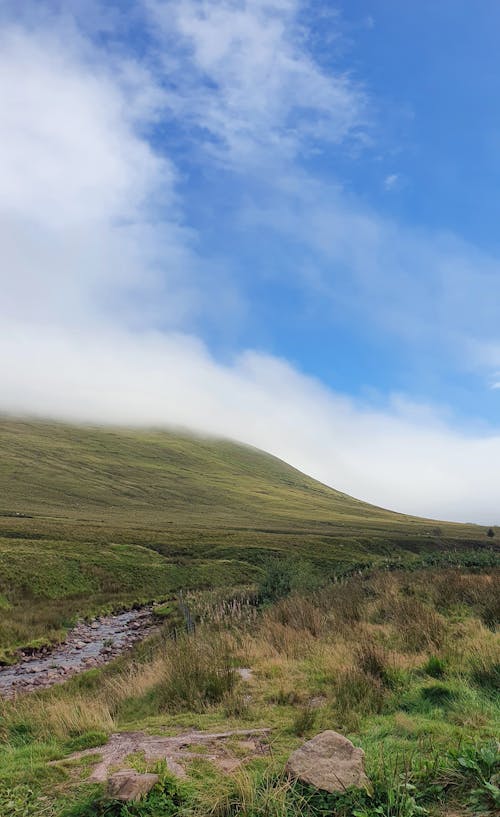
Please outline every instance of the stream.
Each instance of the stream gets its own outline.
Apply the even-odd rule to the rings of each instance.
[[[66,640],[52,648],[45,648],[30,655],[24,654],[19,662],[13,665],[0,668],[0,695],[4,697],[12,697],[17,694],[30,692],[61,683],[78,673],[107,663],[125,651],[152,631],[154,625],[151,607],[128,611],[113,615],[103,615],[90,622],[81,621],[70,631]]]

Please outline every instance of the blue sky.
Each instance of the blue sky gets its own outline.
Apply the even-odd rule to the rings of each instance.
[[[227,435],[265,448],[329,483],[373,502],[424,515],[500,522],[496,461],[500,448],[498,415],[500,356],[500,248],[497,195],[500,166],[500,54],[496,45],[500,10],[495,2],[362,2],[328,3],[300,0],[77,0],[16,3],[6,0],[0,5],[0,81],[5,102],[0,123],[0,154],[3,263],[0,341],[1,409],[84,421],[186,426],[202,432]]]

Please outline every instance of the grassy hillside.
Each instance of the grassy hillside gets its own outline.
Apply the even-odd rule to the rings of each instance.
[[[271,552],[311,559],[318,570],[329,571],[349,563],[411,556],[422,551],[492,546],[484,528],[418,519],[377,508],[322,485],[283,462],[256,449],[232,443],[164,432],[100,429],[2,419],[0,429],[0,650],[49,637],[56,638],[75,614],[90,614],[102,608],[167,596],[178,588],[252,582]]]

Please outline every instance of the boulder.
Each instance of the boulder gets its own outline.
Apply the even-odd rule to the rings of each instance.
[[[370,782],[364,771],[364,753],[362,749],[356,747],[344,736],[336,732],[328,730],[319,734],[292,753],[287,763],[286,769],[290,776],[303,782],[331,793],[344,791],[350,787],[363,788],[370,788]]]
[[[149,793],[154,786],[158,783],[160,777],[156,774],[142,774],[130,769],[120,771],[115,773],[108,778],[107,787],[107,793],[110,798],[126,802],[137,801]]]

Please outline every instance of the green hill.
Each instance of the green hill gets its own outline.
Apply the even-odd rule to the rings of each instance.
[[[0,649],[57,636],[75,614],[89,614],[110,605],[130,604],[168,595],[179,588],[255,581],[270,552],[309,559],[319,570],[330,572],[350,563],[387,559],[411,558],[413,554],[443,549],[492,546],[484,528],[418,519],[377,508],[322,485],[278,459],[253,448],[229,442],[160,431],[104,429],[2,419],[0,427]]]

